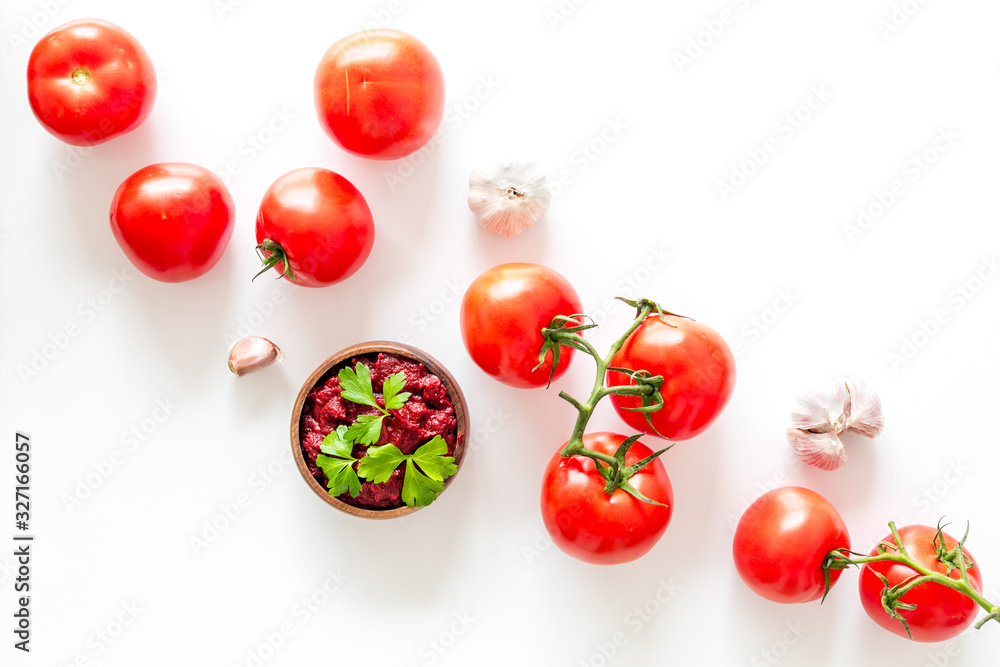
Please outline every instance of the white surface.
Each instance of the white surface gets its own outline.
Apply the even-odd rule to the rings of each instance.
[[[11,649],[12,557],[0,549],[4,665],[255,665],[251,653],[264,653],[264,664],[491,665],[712,664],[860,665],[986,665],[1000,648],[1000,626],[965,634],[955,646],[910,644],[874,626],[859,607],[855,571],[847,572],[825,605],[781,606],[759,599],[739,582],[729,555],[733,518],[767,485],[796,482],[822,492],[842,511],[858,549],[870,549],[888,522],[973,521],[969,548],[980,559],[993,599],[1000,597],[1000,536],[996,529],[996,412],[1000,286],[992,270],[971,302],[954,292],[997,258],[997,4],[981,0],[894,4],[919,10],[887,38],[879,29],[894,13],[891,0],[806,3],[784,0],[693,3],[562,1],[569,17],[553,26],[545,13],[561,3],[244,1],[220,17],[214,0],[179,0],[168,5],[94,0],[7,0],[3,6],[4,144],[0,263],[5,296],[0,497],[12,525],[13,432],[30,433],[34,444],[33,654]],[[740,351],[737,391],[722,418],[702,437],[680,444],[663,459],[675,486],[676,514],[662,542],[635,564],[605,569],[576,562],[548,545],[537,507],[542,467],[569,433],[573,412],[555,393],[587,391],[592,367],[583,357],[550,392],[507,389],[477,370],[460,345],[457,298],[474,276],[499,262],[542,261],[567,276],[607,329],[592,336],[604,346],[630,320],[623,307],[608,313],[604,305],[615,294],[650,296],[719,330]],[[458,480],[436,504],[403,521],[365,522],[338,513],[316,499],[289,462],[289,409],[302,380],[328,355],[359,340],[405,337],[439,358],[457,376],[471,404],[474,445]],[[329,44],[380,15],[417,36],[441,59],[449,91],[445,132],[424,164],[374,162],[347,156],[323,135],[312,111],[313,70]],[[156,62],[161,85],[153,114],[140,129],[90,152],[59,182],[52,164],[80,158],[40,128],[28,108],[22,84],[28,51],[43,31],[80,16],[110,19],[136,35]],[[171,159],[241,169],[230,181],[239,219],[230,248],[211,274],[185,285],[159,284],[132,271],[108,229],[107,210],[116,185],[145,164]],[[312,164],[343,173],[366,195],[377,221],[376,247],[364,268],[343,285],[313,291],[266,279],[254,282],[253,221],[262,192],[279,174]],[[803,384],[849,372],[869,380],[883,395],[888,427],[877,441],[851,440],[847,467],[830,474],[796,465],[782,436],[795,393]],[[468,172],[501,156],[532,159],[569,181],[538,226],[511,241],[480,232],[465,204]],[[287,351],[286,363],[238,380],[224,366],[228,342],[247,323]],[[884,216],[851,243],[843,228],[898,178],[906,187]],[[749,154],[767,146],[778,151],[726,202],[716,188]],[[81,329],[37,376],[23,382],[17,370],[71,322]],[[691,65],[679,68],[673,58],[726,9],[731,21]],[[906,163],[949,127],[959,138],[915,181]],[[940,309],[947,320],[907,364],[890,359]],[[247,505],[207,547],[196,552],[190,540],[240,499]],[[64,501],[117,451],[122,462],[72,511]],[[278,114],[292,120],[251,158],[246,144]],[[783,118],[811,100],[816,108],[794,132]],[[117,631],[131,604],[141,611],[109,644],[97,633]],[[595,418],[594,428],[623,428],[607,406]],[[122,270],[134,276],[117,295],[106,290]],[[33,21],[44,26],[21,46],[14,42]],[[410,174],[392,190],[384,175]],[[618,632],[625,643],[603,659]]]

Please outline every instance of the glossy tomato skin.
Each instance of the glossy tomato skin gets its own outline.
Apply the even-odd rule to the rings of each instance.
[[[673,493],[671,483],[660,459],[655,459],[631,477],[631,483],[641,494],[668,507],[642,502],[619,488],[609,497],[604,490],[605,483],[592,459],[583,456],[563,457],[557,452],[548,464],[543,477],[541,507],[544,524],[554,543],[567,554],[585,562],[596,564],[618,564],[632,561],[647,553],[663,535],[671,519],[673,508]],[[612,456],[626,436],[606,431],[583,435],[584,445],[589,449]],[[640,442],[636,442],[625,456],[625,465],[633,465],[654,452]]]
[[[652,375],[663,375],[664,383],[660,390],[664,400],[664,407],[652,414],[652,422],[661,435],[670,440],[680,441],[695,437],[711,425],[729,402],[735,386],[736,374],[735,358],[725,340],[714,330],[691,319],[669,315],[665,316],[666,323],[657,315],[650,315],[629,337],[612,360],[611,366],[636,370],[647,370]],[[641,398],[611,395],[611,402],[619,416],[633,429],[652,435],[658,435],[649,425],[643,414],[625,409],[641,407]],[[610,370],[605,381],[609,387],[629,384],[629,376]]]
[[[914,588],[898,599],[901,603],[917,605],[915,610],[898,609],[898,613],[906,620],[914,641],[923,642],[938,642],[953,638],[969,627],[975,621],[980,608],[974,601],[958,592],[936,583],[928,582]],[[862,604],[869,617],[882,627],[902,637],[908,636],[901,622],[891,618],[883,608],[881,602],[881,591],[885,586],[875,573],[880,573],[888,579],[890,588],[919,574],[906,565],[888,562],[862,564],[859,579],[859,590]],[[930,570],[945,574],[947,566],[937,560],[933,541],[937,528],[921,525],[910,525],[898,529],[903,546],[911,557]],[[973,564],[967,571],[970,583],[977,592],[982,593],[981,571],[972,555],[963,547],[964,553]],[[958,541],[944,532],[946,551],[954,548]],[[894,537],[890,534],[881,541],[896,545]],[[950,575],[952,579],[960,579],[960,571],[954,570]],[[876,556],[877,550],[873,549],[869,555]]]
[[[309,287],[322,287],[335,284],[353,275],[366,261],[374,245],[375,230],[372,214],[362,194],[343,176],[322,168],[301,168],[283,175],[272,184],[263,197],[256,221],[256,238],[259,245],[267,238],[277,243],[283,248],[292,272],[291,283]],[[274,266],[279,273],[285,272],[284,261]]]
[[[822,565],[827,555],[834,549],[850,549],[850,538],[844,521],[830,502],[818,493],[801,487],[787,486],[769,491],[753,502],[740,519],[733,542],[733,558],[740,577],[749,588],[766,599],[781,603],[802,603],[820,599],[825,591],[825,579]],[[831,587],[839,578],[842,570],[831,570]]]
[[[507,263],[492,268],[475,279],[467,289],[462,301],[460,319],[463,340],[470,356],[483,371],[503,383],[518,388],[544,387],[548,384],[553,355],[549,351],[544,365],[535,370],[544,340],[540,330],[548,326],[557,315],[569,316],[582,313],[582,305],[574,288],[562,275],[543,265],[528,263]],[[564,347],[553,379],[560,377],[568,369],[574,350]]]
[[[317,114],[322,127],[331,139],[345,150],[357,156],[386,160],[402,158],[421,148],[433,137],[443,117],[445,98],[444,78],[438,60],[423,43],[407,33],[389,28],[357,33],[339,40],[324,55],[315,73],[314,94]]]
[[[233,233],[235,208],[232,197],[219,177],[203,167],[186,163],[160,163],[144,167],[127,178],[118,188],[111,203],[110,222],[114,236],[130,261],[145,275],[163,282],[184,282],[203,275],[218,263]]]
[[[28,97],[33,113],[45,129],[64,142],[79,146],[97,145],[135,129],[147,118],[153,107],[157,90],[155,70],[145,50],[133,36],[115,24],[98,19],[85,19],[71,22],[59,27],[42,37],[30,54],[27,71]]]

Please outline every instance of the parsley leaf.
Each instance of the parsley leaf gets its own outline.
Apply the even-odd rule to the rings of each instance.
[[[436,481],[442,481],[457,472],[457,467],[454,462],[454,458],[447,456],[447,442],[438,434],[431,440],[418,448],[414,453],[411,458],[427,476]]]
[[[350,439],[344,435],[347,430],[347,426],[340,426],[335,430],[328,434],[321,443],[320,449],[323,453],[344,458],[351,458],[353,450],[353,445]]]
[[[447,456],[447,443],[438,435],[420,447],[411,455],[405,455],[393,444],[369,448],[366,456],[361,459],[358,471],[359,475],[369,481],[380,483],[386,482],[404,460],[406,464],[403,481],[402,498],[405,504],[411,507],[429,505],[443,490],[443,481],[458,471],[453,457]]]
[[[402,491],[402,500],[410,507],[428,505],[436,499],[437,495],[443,491],[443,482],[432,479],[420,473],[414,463],[412,458],[407,458],[406,469]]]
[[[348,427],[341,426],[336,430],[327,435],[320,447],[321,451],[332,456],[317,455],[316,464],[328,478],[328,487],[332,496],[338,496],[346,492],[350,493],[352,497],[357,497],[361,490],[361,483],[352,465],[357,461],[352,454],[353,445],[344,438]]]
[[[327,475],[329,492],[331,496],[339,496],[348,491],[354,499],[360,494],[361,484],[358,475],[354,470],[352,461],[318,455],[316,459],[316,465]]]
[[[366,456],[362,458],[358,473],[367,480],[376,483],[382,483],[387,481],[393,472],[407,457],[401,453],[397,446],[390,444],[382,446],[369,448]]]
[[[385,415],[359,415],[354,423],[350,427],[346,427],[346,437],[353,442],[367,445],[371,445],[377,442],[380,438],[382,425]]]
[[[405,373],[401,371],[387,377],[383,383],[383,396],[385,407],[380,406],[375,399],[369,368],[359,361],[353,370],[349,367],[342,368],[338,374],[341,384],[341,395],[350,402],[366,405],[377,408],[387,416],[389,410],[402,408],[412,394],[401,391],[405,385],[406,381]]]
[[[401,409],[411,395],[410,393],[401,391],[405,385],[406,381],[405,373],[401,371],[387,377],[384,382],[382,391],[386,410],[396,410]]]
[[[405,385],[406,379],[404,372],[395,373],[384,380],[383,387],[384,408],[378,404],[375,398],[369,368],[359,361],[353,370],[349,367],[342,368],[338,374],[341,385],[341,395],[350,402],[376,407],[383,415],[361,415],[347,428],[346,439],[352,442],[368,445],[376,443],[380,438],[383,419],[391,414],[387,410],[402,408],[412,394],[401,391]]]
[[[376,402],[374,397],[369,368],[359,361],[353,371],[349,366],[341,369],[338,374],[342,391],[342,396],[349,401],[360,404],[367,405],[381,409]]]

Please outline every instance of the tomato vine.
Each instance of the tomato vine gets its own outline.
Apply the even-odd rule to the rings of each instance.
[[[564,457],[585,456],[594,460],[605,482],[605,493],[610,496],[617,488],[644,502],[662,505],[639,492],[628,481],[634,474],[672,447],[668,446],[629,466],[625,466],[625,454],[643,434],[638,434],[624,440],[612,456],[587,448],[583,440],[587,425],[599,401],[609,395],[638,396],[642,401],[642,406],[633,410],[644,414],[651,428],[655,429],[649,415],[662,408],[664,403],[659,390],[665,381],[663,375],[653,375],[644,370],[631,370],[611,366],[612,360],[625,342],[639,327],[645,319],[654,313],[661,317],[675,314],[663,311],[656,302],[647,299],[631,300],[615,297],[636,309],[636,317],[628,329],[612,344],[608,353],[602,357],[592,344],[580,334],[597,326],[585,315],[557,316],[542,332],[544,343],[539,354],[539,368],[551,350],[553,356],[552,369],[558,367],[561,347],[566,347],[591,356],[595,361],[597,368],[595,383],[587,400],[582,402],[562,390],[558,395],[571,404],[578,412],[573,432],[565,446],[558,453]],[[627,374],[635,384],[605,387],[605,378],[609,370]]]
[[[976,566],[964,550],[969,533],[968,523],[963,537],[950,550],[946,545],[946,538],[940,521],[932,538],[933,559],[944,566],[945,572],[936,571],[910,554],[901,535],[894,522],[889,522],[892,541],[886,539],[877,544],[872,555],[836,549],[828,554],[823,564],[823,568],[827,583],[824,599],[829,591],[831,570],[842,570],[852,565],[861,566],[878,563],[895,563],[910,568],[915,574],[894,585],[882,572],[871,570],[883,584],[881,592],[881,605],[891,619],[899,621],[910,639],[914,638],[909,623],[900,612],[914,612],[918,605],[902,601],[903,596],[919,587],[937,584],[957,592],[971,600],[988,613],[973,626],[978,629],[991,620],[1000,621],[1000,606],[989,602],[970,581],[969,573]],[[951,576],[956,570],[959,574],[957,579]]]

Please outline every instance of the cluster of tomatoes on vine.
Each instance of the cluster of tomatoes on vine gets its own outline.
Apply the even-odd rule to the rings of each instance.
[[[714,422],[730,400],[735,384],[735,360],[727,344],[714,330],[691,319],[664,312],[659,305],[649,300],[624,301],[637,309],[634,321],[603,356],[581,335],[594,326],[582,313],[581,301],[570,283],[558,273],[539,264],[505,264],[487,271],[471,284],[462,301],[461,324],[464,342],[471,357],[488,374],[512,387],[542,387],[563,374],[576,351],[592,357],[597,367],[595,385],[586,401],[560,392],[579,412],[570,438],[552,457],[543,475],[540,505],[544,524],[554,543],[569,555],[594,564],[621,564],[642,557],[660,540],[671,518],[674,492],[659,456],[670,447],[654,451],[638,440],[645,435],[679,442],[700,434]],[[917,641],[945,641],[974,623],[979,608],[988,612],[976,625],[1000,619],[1000,608],[982,597],[981,568],[964,547],[969,532],[959,541],[938,528],[916,525],[898,528],[890,522],[890,533],[866,555],[852,552],[847,528],[832,503],[808,488],[789,486],[769,491],[750,505],[737,526],[732,553],[737,572],[749,588],[768,600],[784,603],[810,602],[825,597],[847,566],[860,567],[859,590],[863,609],[877,624],[898,635]],[[598,402],[608,396],[619,417],[640,435],[586,431],[587,424]]]
[[[595,386],[587,400],[578,400],[565,393],[561,394],[579,413],[570,439],[556,452],[544,473],[541,504],[544,523],[555,544],[570,555],[590,563],[613,564],[631,561],[648,552],[664,534],[673,512],[673,489],[659,455],[636,437],[607,432],[587,432],[587,424],[599,401],[608,396],[616,412],[629,427],[643,434],[676,442],[689,439],[705,431],[723,411],[734,391],[736,375],[735,358],[723,338],[711,328],[692,319],[667,313],[651,301],[626,302],[638,310],[630,328],[602,356],[581,334],[593,326],[585,316],[578,293],[562,275],[540,264],[515,263],[497,266],[478,277],[467,289],[461,308],[462,338],[471,357],[486,373],[508,385],[525,388],[545,386],[564,374],[577,351],[593,358],[597,367]]]

